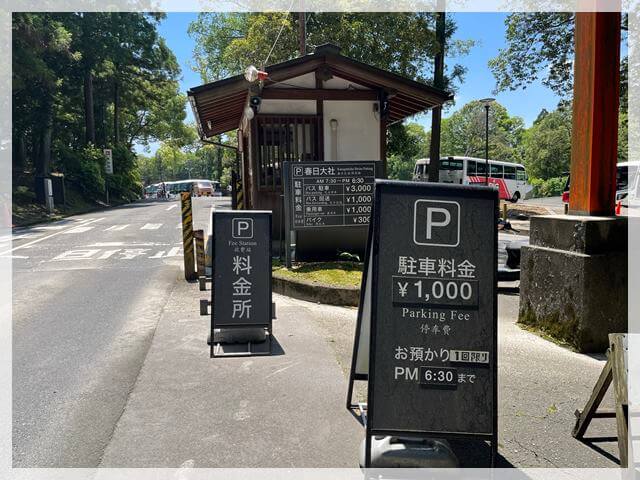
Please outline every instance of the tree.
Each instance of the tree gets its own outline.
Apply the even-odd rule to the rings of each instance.
[[[405,126],[398,124],[394,124],[389,129],[387,143],[388,165],[388,177],[392,179],[407,180],[411,179],[416,159],[428,156],[429,143],[427,134],[422,126],[416,123],[410,123]]]
[[[435,13],[317,13],[309,12],[307,16],[307,45],[309,50],[325,43],[333,43],[341,47],[343,54],[372,65],[415,79],[431,83],[433,67],[433,57],[438,47],[435,37]],[[285,61],[298,55],[296,14],[266,13],[201,13],[189,28],[189,33],[196,41],[194,69],[199,72],[204,82],[209,82],[234,74],[240,73],[249,65],[263,66],[269,55],[269,64]],[[467,54],[474,41],[451,40],[456,27],[452,20],[448,20],[446,26],[447,49],[453,57]],[[456,81],[460,81],[466,70],[460,65],[453,65],[445,74],[445,88],[452,89]],[[279,41],[275,41],[282,26]]]
[[[489,61],[489,65],[496,79],[496,92],[524,88],[538,79],[558,95],[566,98],[571,96],[573,85],[574,34],[575,26],[575,15],[571,13],[530,12],[532,13],[510,13],[505,20],[506,30],[506,48],[500,49],[498,56]],[[625,57],[621,62],[621,105],[626,111],[626,83],[628,62]],[[626,41],[626,33],[628,22],[628,14],[623,14],[622,19],[623,41]]]
[[[450,155],[485,157],[485,109],[482,103],[478,101],[471,101],[442,122],[442,144],[441,151],[443,156]],[[498,103],[492,103],[489,112],[489,155],[491,159],[513,162],[519,162],[521,153],[519,147],[524,129],[524,122],[520,117],[510,116],[504,107]]]
[[[96,197],[102,194],[98,187],[104,184],[103,157],[100,147],[111,147],[114,151],[114,173],[108,182],[123,198],[131,198],[139,188],[140,181],[132,148],[134,143],[143,144],[183,136],[186,99],[179,91],[178,78],[180,71],[175,57],[157,33],[157,24],[164,16],[160,14],[125,13],[18,13],[13,16],[13,110],[15,147],[13,164],[28,175],[47,176],[52,167],[64,172],[71,187]]]
[[[60,79],[59,72],[66,64],[76,62],[80,56],[71,50],[71,34],[57,14],[48,14],[16,13],[13,17],[12,33],[13,41],[13,129],[14,137],[21,146],[17,151],[18,159],[14,162],[23,167],[27,165],[27,156],[31,157],[36,177],[47,176],[50,170],[56,94]],[[43,185],[36,183],[36,194],[40,202],[44,200]]]
[[[552,112],[547,112],[543,110],[534,123],[523,135],[523,160],[530,177],[545,180],[555,177],[559,177],[569,170],[571,151],[571,110],[566,108],[560,108]]]

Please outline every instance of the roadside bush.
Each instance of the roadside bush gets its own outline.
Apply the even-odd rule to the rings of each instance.
[[[80,150],[76,150],[69,148],[62,148],[58,150],[58,161],[62,165],[66,180],[72,183],[82,194],[86,198],[93,199],[102,198],[105,190],[104,175],[104,156],[102,150],[89,146]]]
[[[136,155],[123,146],[119,146],[113,149],[113,155],[114,173],[108,176],[108,184],[111,198],[118,198],[126,201],[130,201],[140,197],[142,190],[142,183],[136,163]]]
[[[546,180],[534,178],[529,179],[531,183],[533,187],[532,197],[548,197],[561,195],[564,189],[567,176],[561,177],[553,177]]]

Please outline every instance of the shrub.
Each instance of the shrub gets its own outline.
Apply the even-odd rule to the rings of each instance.
[[[101,150],[91,146],[79,150],[75,150],[71,148],[63,148],[58,151],[59,160],[62,166],[67,181],[71,182],[82,193],[85,198],[90,198],[94,199],[102,197],[105,191],[104,168],[104,156]]]
[[[564,189],[566,182],[566,176],[563,177],[553,177],[546,180],[534,178],[530,179],[530,182],[533,187],[532,197],[548,197],[561,195]]]

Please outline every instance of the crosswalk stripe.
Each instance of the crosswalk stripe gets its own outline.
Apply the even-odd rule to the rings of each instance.
[[[163,224],[162,223],[156,224],[146,223],[148,224],[146,224],[139,229],[141,230],[145,229],[150,230],[156,230],[160,228]]]
[[[59,225],[55,226],[37,226],[32,228],[35,230],[46,230],[44,231],[51,230],[60,230],[66,228],[67,225]]]
[[[119,231],[124,230],[127,226],[128,228],[129,224],[123,224],[121,225],[113,225],[105,229],[104,231]]]
[[[174,204],[170,206],[165,210],[168,211],[169,211],[173,209],[173,208],[177,208],[177,206],[178,205]]]
[[[66,231],[60,233],[64,234],[68,234],[83,233],[93,229],[95,227],[93,226],[78,226]]]

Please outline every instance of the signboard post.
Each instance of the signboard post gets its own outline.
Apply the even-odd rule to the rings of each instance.
[[[271,249],[271,229],[272,215],[271,211],[231,211],[219,210],[212,213],[213,237],[213,274],[211,332],[211,356],[266,355],[271,354],[273,308],[272,304]]]
[[[328,161],[326,162],[284,162],[285,197],[285,252],[287,267],[291,265],[295,231],[332,228],[341,230],[345,227],[367,229],[373,204],[373,193],[374,183],[380,167],[380,162],[372,161]]]
[[[106,175],[113,175],[113,156],[112,149],[103,149],[103,153],[105,157],[105,163],[104,165]],[[109,204],[108,176],[105,179],[106,203]]]
[[[498,193],[492,187],[454,186],[409,182],[377,181],[375,191],[375,201],[363,298],[359,313],[349,389],[350,397],[355,379],[368,380],[368,391],[365,454],[365,467],[371,467],[371,443],[373,435],[402,436],[490,440],[493,466],[497,449],[497,233]],[[368,363],[363,356],[362,339],[368,339]],[[352,399],[348,398],[347,405],[350,409]],[[370,288],[370,300],[365,292]]]

